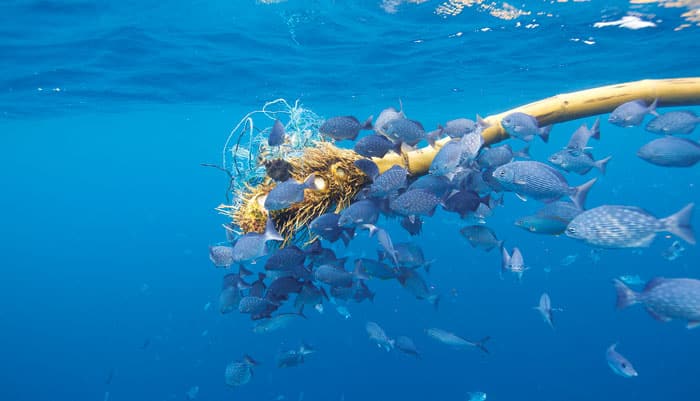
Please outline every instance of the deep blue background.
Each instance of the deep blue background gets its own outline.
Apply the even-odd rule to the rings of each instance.
[[[297,98],[320,115],[353,114],[363,118],[403,99],[406,114],[430,127],[455,117],[486,115],[560,92],[637,79],[699,75],[700,45],[697,26],[676,32],[683,9],[618,5],[525,3],[533,13],[508,22],[472,8],[446,19],[432,12],[439,2],[400,5],[398,14],[387,14],[374,2],[295,1],[269,6],[246,0],[230,2],[192,1],[139,1],[103,2],[5,1],[0,4],[0,179],[2,183],[0,235],[0,397],[4,400],[102,400],[107,390],[112,400],[182,400],[190,386],[200,385],[200,400],[272,400],[279,396],[309,400],[463,400],[467,391],[484,391],[494,400],[693,399],[698,395],[698,331],[687,331],[680,323],[660,324],[638,307],[616,313],[610,279],[620,274],[699,278],[696,248],[690,247],[680,259],[669,263],[660,254],[673,240],[660,235],[650,249],[602,252],[599,264],[591,263],[588,247],[568,239],[534,236],[511,225],[515,218],[537,209],[536,202],[521,203],[511,194],[489,223],[510,246],[519,245],[529,266],[522,283],[498,279],[499,255],[472,249],[457,233],[464,223],[443,211],[427,222],[420,240],[434,265],[428,279],[444,297],[438,313],[394,284],[370,282],[377,295],[374,304],[349,305],[353,318],[345,322],[328,304],[324,315],[308,310],[309,320],[264,337],[253,334],[246,316],[218,314],[215,306],[222,274],[208,262],[206,245],[222,240],[221,218],[212,209],[224,200],[225,176],[198,163],[219,161],[220,149],[231,127],[247,112],[276,97]],[[621,129],[603,123],[601,143],[594,143],[596,157],[614,154],[607,173],[592,189],[587,205],[635,204],[663,217],[700,198],[697,169],[662,169],[637,159],[636,149],[654,136],[639,129]],[[378,321],[390,336],[412,336],[424,357],[420,360],[379,350],[365,338],[365,321]],[[472,339],[492,335],[491,355],[452,350],[432,341],[422,331],[429,327],[441,327]],[[262,362],[250,384],[233,390],[223,384],[224,366],[247,352]],[[594,29],[593,22],[621,18],[628,10],[654,15],[659,27],[636,31],[614,28]],[[297,346],[303,339],[319,350],[300,369],[277,369],[273,360],[278,351]],[[632,380],[615,376],[605,364],[604,350],[616,341],[641,374]],[[550,145],[535,141],[531,153],[540,160],[561,147],[581,121],[555,126]],[[564,309],[553,332],[531,308],[544,290]],[[362,236],[347,251],[355,255],[374,253],[374,246]],[[387,224],[397,242],[408,238],[393,222]],[[573,266],[560,267],[562,257],[579,254]],[[569,176],[573,185],[585,182],[585,177]],[[111,385],[104,384],[111,368],[115,371]],[[535,19],[539,27],[525,29]]]

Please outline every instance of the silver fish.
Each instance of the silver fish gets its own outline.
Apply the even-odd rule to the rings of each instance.
[[[530,269],[525,265],[523,255],[518,248],[514,247],[511,254],[509,254],[506,248],[502,246],[502,254],[501,273],[508,271],[516,275],[517,279],[521,281],[524,271]]]
[[[546,202],[554,201],[564,196],[569,196],[578,207],[584,204],[588,192],[597,179],[593,179],[577,187],[571,187],[561,173],[546,164],[535,161],[515,161],[498,167],[493,173],[493,177],[505,188],[514,192],[522,199],[529,197]]]
[[[549,135],[552,125],[540,128],[536,119],[528,114],[519,112],[515,112],[504,117],[501,121],[502,126],[510,136],[527,141],[531,141],[535,136],[539,136],[544,142],[548,142]]]
[[[614,109],[607,120],[612,124],[623,127],[631,127],[640,125],[643,121],[646,114],[650,114],[659,115],[656,112],[657,100],[655,99],[649,106],[642,100],[634,100],[623,104]]]
[[[599,129],[600,119],[597,118],[589,131],[585,123],[577,129],[572,135],[568,143],[567,144],[566,149],[573,149],[583,151],[588,149],[587,144],[590,138],[593,138],[599,140],[600,138],[600,133]]]
[[[563,149],[551,155],[548,159],[549,162],[558,167],[568,172],[572,172],[583,175],[589,172],[592,168],[596,168],[603,174],[605,174],[607,163],[612,159],[612,155],[597,161],[593,157],[591,153],[575,149]]]
[[[395,345],[395,341],[387,336],[383,329],[376,323],[371,321],[367,321],[365,328],[368,335],[370,339],[376,343],[378,347],[386,350],[387,352],[393,349]]]
[[[617,342],[606,349],[606,360],[609,366],[613,371],[615,373],[623,377],[629,378],[638,376],[637,372],[629,361],[623,356],[616,351]]]
[[[639,275],[622,275],[617,278],[626,285],[640,285],[645,283],[645,281],[643,281]]]
[[[246,384],[252,379],[253,373],[253,368],[258,363],[246,354],[242,360],[232,362],[228,364],[225,370],[225,381],[227,385],[236,387]]]
[[[695,165],[700,159],[700,144],[688,139],[669,136],[653,140],[641,147],[637,152],[637,156],[646,161],[653,164],[666,167],[689,167]]]
[[[450,332],[437,328],[426,329],[426,334],[432,338],[444,344],[459,348],[476,347],[485,353],[489,353],[488,349],[485,347],[485,343],[491,338],[487,336],[476,342],[469,341]]]
[[[700,118],[694,113],[690,111],[671,111],[654,118],[647,125],[645,129],[650,132],[661,135],[683,135],[692,133],[700,122]]]
[[[649,281],[641,292],[635,292],[625,285],[621,280],[613,279],[617,295],[617,308],[621,309],[636,304],[642,304],[650,315],[660,321],[666,322],[675,319],[686,320],[688,329],[700,326],[700,280],[685,278],[669,279],[658,277]]]
[[[630,206],[605,205],[582,212],[569,223],[565,232],[567,236],[581,240],[591,245],[606,248],[625,248],[648,247],[655,237],[657,232],[669,232],[680,237],[689,243],[694,244],[695,240],[690,221],[694,205],[690,203],[676,213],[666,218],[658,219],[641,208]]]
[[[553,311],[560,311],[563,309],[557,308],[552,308],[551,303],[550,297],[547,293],[543,293],[539,300],[538,306],[533,307],[533,309],[537,310],[541,315],[545,322],[552,328],[554,328],[553,317]]]
[[[284,313],[277,315],[270,318],[258,321],[253,328],[253,332],[257,334],[269,333],[287,327],[291,323],[301,318],[305,319],[306,317],[301,313]]]

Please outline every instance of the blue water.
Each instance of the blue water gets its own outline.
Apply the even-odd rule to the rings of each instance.
[[[685,8],[663,8],[657,5],[527,2],[517,7],[532,12],[512,20],[497,19],[479,7],[465,8],[457,17],[436,15],[437,1],[399,5],[396,13],[388,13],[375,1],[290,1],[279,4],[260,4],[253,1],[5,1],[0,4],[0,137],[2,197],[0,308],[0,400],[103,400],[107,391],[111,400],[184,400],[188,389],[200,386],[199,400],[396,400],[465,400],[467,391],[486,391],[489,400],[696,399],[698,392],[699,332],[686,330],[680,322],[661,324],[637,307],[615,312],[611,279],[621,274],[700,278],[697,247],[690,247],[677,261],[666,261],[660,254],[674,240],[660,235],[651,247],[640,251],[603,251],[597,264],[588,256],[591,248],[567,238],[535,236],[513,226],[511,221],[536,209],[536,202],[522,203],[509,193],[489,224],[510,246],[519,245],[529,266],[522,283],[498,277],[499,255],[471,248],[457,232],[465,223],[442,211],[426,222],[420,241],[434,266],[427,278],[444,297],[437,312],[393,283],[370,281],[375,303],[349,304],[352,318],[344,321],[328,304],[324,315],[308,309],[309,320],[263,337],[252,333],[246,315],[219,315],[216,305],[222,274],[208,261],[207,245],[223,240],[222,217],[212,209],[225,201],[226,176],[199,163],[217,163],[228,132],[244,114],[275,98],[297,99],[322,116],[353,114],[363,118],[401,100],[408,115],[429,127],[459,116],[487,115],[561,92],[645,78],[698,76],[700,27],[675,30],[684,23]],[[614,155],[607,172],[592,189],[587,205],[632,204],[663,217],[700,198],[697,168],[663,169],[637,159],[635,150],[654,136],[640,129],[622,129],[603,123],[596,156]],[[380,323],[390,336],[410,335],[423,355],[421,360],[376,348],[366,337],[364,326],[368,319]],[[490,334],[492,355],[453,350],[428,338],[423,330],[438,326],[474,340]],[[224,367],[246,352],[262,362],[250,384],[232,390],[224,384]],[[614,375],[605,363],[604,350],[615,341],[641,374],[631,380]],[[304,341],[319,351],[298,369],[277,369],[275,355]],[[535,141],[531,154],[540,161],[561,147],[581,121],[556,125],[549,145]],[[531,308],[545,290],[563,310],[552,331]],[[593,27],[593,22],[618,20],[631,11],[658,26],[639,30]],[[374,254],[374,245],[361,235],[347,252]],[[395,222],[385,222],[396,242],[409,239]],[[570,267],[559,266],[564,256],[579,255]],[[570,182],[580,184],[587,178],[569,175]]]

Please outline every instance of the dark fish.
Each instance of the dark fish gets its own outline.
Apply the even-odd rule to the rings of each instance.
[[[444,344],[459,348],[477,347],[483,352],[488,354],[489,352],[485,345],[485,344],[491,337],[486,337],[477,342],[473,342],[465,339],[453,333],[437,328],[426,329],[426,334],[430,337]]]
[[[394,279],[398,277],[398,271],[394,268],[384,263],[370,259],[364,258],[360,258],[355,261],[355,269],[361,272],[365,275],[376,278],[384,280],[390,279]]]
[[[355,285],[355,289],[354,293],[352,297],[356,302],[360,303],[366,299],[367,299],[371,302],[373,302],[375,295],[366,285],[363,280],[358,280]]]
[[[248,261],[262,257],[267,253],[266,248],[266,242],[272,240],[279,241],[283,241],[284,239],[277,231],[271,219],[267,219],[266,228],[264,234],[254,233],[248,233],[239,238],[233,246],[233,260],[236,262],[243,262]]]
[[[284,125],[277,119],[274,123],[268,138],[268,146],[279,146],[283,144],[285,140],[285,132]]]
[[[629,361],[623,356],[616,351],[617,342],[606,349],[606,360],[609,366],[613,371],[615,373],[623,377],[629,378],[638,376],[637,372]]]
[[[291,270],[304,263],[306,258],[306,253],[297,247],[293,245],[278,250],[270,255],[265,263],[264,268],[265,270],[274,271],[286,271]]]
[[[395,341],[388,337],[383,329],[375,322],[370,321],[366,323],[366,331],[370,339],[376,343],[378,347],[386,350],[387,352],[394,348]]]
[[[430,262],[426,262],[422,248],[416,244],[408,242],[404,242],[395,244],[394,248],[396,252],[398,261],[398,265],[405,268],[414,269],[422,267],[427,271],[429,270]],[[385,259],[388,255],[384,252],[379,252],[378,256],[380,261]]]
[[[640,148],[637,153],[637,156],[650,163],[661,166],[668,167],[689,167],[695,165],[700,159],[700,146],[697,142],[683,138],[668,136],[653,140]]]
[[[395,339],[394,347],[400,351],[410,355],[412,355],[419,359],[421,358],[420,354],[417,349],[412,339],[408,337],[404,336],[400,336]]]
[[[591,153],[575,149],[563,149],[551,155],[548,159],[549,162],[558,167],[568,172],[572,172],[583,175],[589,172],[592,168],[596,168],[603,174],[605,174],[607,163],[611,160],[612,156],[596,161]]]
[[[366,157],[382,157],[391,150],[393,150],[399,153],[395,144],[384,136],[374,134],[363,137],[356,142],[353,149],[357,153]]]
[[[272,282],[267,290],[266,298],[274,303],[278,303],[282,301],[286,301],[291,293],[299,293],[303,287],[303,282],[295,277],[286,276],[284,277],[279,277]]]
[[[423,127],[419,122],[403,118],[398,118],[387,123],[384,128],[383,128],[386,136],[395,143],[404,143],[410,146],[414,146],[415,145],[426,137],[426,134]]]
[[[524,271],[528,269],[524,262],[524,259],[518,247],[514,247],[511,254],[509,254],[506,248],[502,246],[502,254],[501,273],[508,271],[516,275],[517,279],[521,281]]]
[[[475,211],[481,202],[479,194],[471,190],[462,190],[460,191],[455,191],[444,201],[443,208],[448,211],[454,212],[459,214],[461,218],[465,218],[470,213]]]
[[[419,217],[412,217],[406,216],[401,219],[400,225],[412,236],[415,236],[420,234],[422,230],[422,226],[423,220]]]
[[[650,114],[659,115],[656,112],[657,100],[655,99],[651,105],[647,106],[646,102],[642,100],[634,100],[623,104],[614,109],[609,117],[608,121],[612,124],[623,127],[629,127],[641,125],[646,114]]]
[[[439,294],[435,294],[426,283],[422,276],[417,271],[410,269],[400,268],[400,275],[398,276],[398,280],[402,286],[417,298],[417,299],[426,300],[437,310],[440,298]]]
[[[368,159],[360,159],[356,161],[355,160],[354,165],[368,177],[373,180],[379,175],[379,170],[376,164],[372,161]]]
[[[647,125],[645,129],[650,132],[661,135],[683,135],[692,133],[700,122],[700,118],[694,113],[690,111],[671,111],[654,118]]]
[[[317,190],[318,188],[315,183],[315,175],[311,174],[302,184],[292,179],[279,183],[267,194],[264,203],[265,208],[269,211],[274,211],[288,208],[292,204],[300,202],[304,200],[304,192],[306,189]]]
[[[340,213],[340,217],[338,223],[339,226],[349,228],[358,226],[362,224],[374,224],[378,221],[379,211],[376,204],[370,200],[361,200],[356,202],[355,202],[350,205]]]
[[[570,187],[563,175],[553,168],[545,164],[535,161],[515,161],[499,167],[494,171],[493,175],[501,184],[504,188],[516,192],[521,199],[529,197],[546,202],[551,202],[568,195],[576,205],[583,205],[588,191],[597,179],[593,179],[578,187]]]
[[[313,275],[314,279],[321,282],[329,285],[333,287],[351,287],[353,283],[353,279],[358,277],[361,273],[356,271],[355,273],[349,272],[330,265],[322,265],[314,269]]]
[[[565,149],[571,149],[576,150],[583,151],[587,149],[587,144],[590,138],[593,138],[599,140],[600,138],[600,133],[599,129],[600,119],[596,117],[596,119],[590,130],[587,128],[586,124],[581,125],[572,135]]]
[[[253,332],[257,334],[267,333],[282,329],[288,326],[292,322],[301,318],[305,319],[306,317],[301,313],[284,313],[276,315],[267,319],[258,321],[253,328]]]
[[[258,297],[263,298],[266,288],[264,281],[267,276],[263,273],[258,273],[258,279],[250,285],[250,290],[248,295],[252,297]]]
[[[281,368],[290,367],[294,367],[300,365],[305,362],[305,357],[315,351],[307,345],[303,345],[298,348],[300,349],[286,351],[278,355],[277,360],[277,366]]]
[[[482,225],[474,225],[472,226],[467,226],[461,229],[460,232],[469,242],[472,246],[481,248],[488,252],[489,251],[496,247],[502,247],[503,241],[498,239],[495,234],[494,231],[487,227]]]
[[[483,150],[477,159],[477,164],[483,169],[488,169],[495,168],[510,162],[516,157],[525,158],[529,158],[529,145],[526,146],[518,152],[514,152],[508,144],[500,146],[487,148]]]
[[[390,206],[393,211],[402,215],[415,218],[415,216],[433,216],[436,207],[441,201],[434,194],[426,190],[419,189],[407,191],[390,201]]]
[[[245,313],[255,315],[260,314],[266,311],[273,306],[279,306],[264,298],[259,297],[255,296],[246,296],[241,299],[238,308],[240,313]]]
[[[336,242],[338,239],[342,239],[346,246],[348,245],[354,233],[354,229],[347,229],[339,226],[340,215],[333,213],[325,213],[312,221],[309,225],[309,231],[332,243]]]
[[[209,246],[209,259],[213,262],[215,266],[228,268],[234,262],[233,251],[233,247],[227,246]]]
[[[219,296],[219,309],[222,314],[225,314],[237,309],[242,297],[241,291],[235,287],[227,287],[222,289]]]
[[[617,308],[621,309],[638,303],[643,305],[649,314],[657,320],[665,322],[675,319],[687,321],[687,328],[694,328],[700,326],[700,280],[687,278],[669,279],[658,277],[649,281],[642,292],[636,292],[627,287],[624,283],[617,279],[613,280],[617,294]]]
[[[291,164],[287,161],[283,159],[274,159],[272,160],[268,160],[264,162],[265,169],[268,176],[277,182],[283,182],[289,180],[291,177],[291,172],[293,168]]]
[[[548,126],[540,128],[536,119],[533,117],[527,114],[519,112],[515,112],[504,117],[501,121],[502,126],[510,136],[530,142],[535,136],[539,136],[546,143],[552,126]]]
[[[424,175],[415,180],[408,188],[408,190],[416,190],[420,189],[429,191],[442,200],[451,190],[451,182],[446,176]]]
[[[368,130],[372,129],[372,117],[370,116],[364,123],[360,123],[354,116],[341,116],[339,117],[334,117],[327,120],[323,123],[319,129],[319,133],[323,135],[328,136],[336,140],[343,140],[348,139],[355,140],[361,130]]]
[[[630,206],[605,205],[582,212],[569,223],[565,232],[567,236],[581,240],[591,245],[606,248],[619,248],[648,247],[655,237],[657,232],[669,232],[680,237],[689,243],[694,244],[695,240],[690,223],[694,204],[690,203],[676,213],[666,218],[658,219],[641,208]]]
[[[242,360],[232,362],[227,365],[225,372],[225,381],[228,386],[238,386],[246,384],[252,379],[253,373],[253,368],[258,363],[246,354]]]
[[[406,187],[406,180],[409,172],[404,168],[398,165],[394,165],[386,171],[375,178],[369,189],[369,196],[379,198],[384,197]]]
[[[302,287],[302,289],[297,296],[295,300],[294,306],[299,307],[305,305],[317,305],[322,304],[324,298],[328,301],[328,297],[323,289],[318,287],[314,286],[312,282],[306,281]]]

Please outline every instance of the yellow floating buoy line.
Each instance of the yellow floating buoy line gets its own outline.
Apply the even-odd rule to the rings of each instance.
[[[280,233],[285,237],[286,242],[305,237],[309,223],[318,216],[329,211],[339,212],[350,204],[357,194],[369,180],[353,163],[364,157],[351,150],[339,148],[319,136],[318,129],[320,118],[296,104],[292,107],[285,102],[286,109],[274,112],[265,109],[279,101],[269,102],[260,112],[271,118],[275,117],[277,113],[288,113],[292,118],[290,124],[302,134],[285,150],[280,150],[280,155],[291,164],[290,176],[300,182],[312,174],[316,175],[318,190],[306,190],[304,200],[286,209],[272,212],[271,217]],[[502,118],[514,112],[526,113],[536,118],[540,126],[569,121],[610,112],[623,103],[638,99],[644,100],[650,103],[657,99],[658,107],[700,104],[700,77],[646,80],[617,84],[557,95],[483,118],[490,125],[481,132],[485,145],[494,144],[509,137],[500,123]],[[242,232],[263,232],[268,213],[262,205],[264,198],[275,185],[274,181],[261,175],[260,160],[255,160],[256,166],[250,168],[255,173],[249,177],[232,175],[232,180],[241,180],[234,186],[232,203],[219,205],[216,210],[232,218],[232,224]],[[439,150],[451,138],[443,138],[433,145],[399,154],[391,151],[381,158],[372,158],[382,173],[395,165],[405,167],[413,177],[426,174],[433,159]],[[231,172],[232,167],[237,167],[236,154],[230,145],[234,133],[240,125],[233,130],[224,149],[223,167]],[[242,119],[250,123],[250,142],[244,152],[250,157],[260,146],[260,140],[254,141],[251,114]],[[233,155],[234,161],[232,165],[227,164],[227,152]]]

